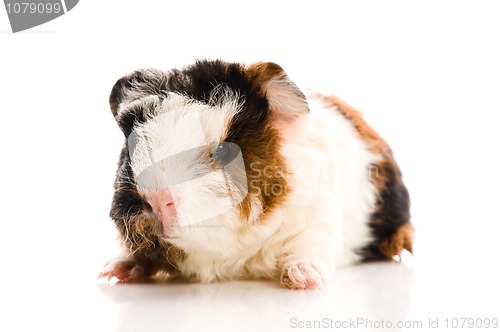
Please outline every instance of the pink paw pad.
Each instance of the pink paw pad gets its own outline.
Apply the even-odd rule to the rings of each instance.
[[[314,266],[307,264],[298,264],[284,269],[283,274],[281,278],[281,283],[286,287],[292,289],[319,289],[323,287],[325,283],[321,274]]]

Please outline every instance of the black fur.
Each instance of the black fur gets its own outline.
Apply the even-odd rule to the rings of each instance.
[[[242,139],[246,140],[262,130],[268,122],[270,114],[267,100],[260,90],[247,76],[241,65],[234,63],[228,63],[218,60],[213,61],[207,60],[200,60],[182,70],[175,69],[165,73],[155,70],[140,70],[118,80],[111,91],[110,102],[113,113],[116,117],[119,104],[124,100],[127,90],[134,89],[134,84],[141,83],[148,83],[146,91],[141,85],[141,92],[142,96],[153,95],[165,98],[169,92],[175,92],[183,94],[195,100],[208,104],[217,102],[217,98],[213,98],[214,92],[222,86],[226,86],[239,95],[244,109],[233,121],[229,136],[227,141],[236,143]],[[126,137],[130,134],[135,123],[144,121],[142,110],[130,108],[116,120]]]
[[[143,202],[140,196],[136,192],[136,186],[129,160],[127,144],[126,143],[121,152],[119,159],[117,172],[114,187],[115,191],[110,214],[111,219],[117,220],[128,214],[131,215],[141,212]],[[125,233],[124,228],[122,233]]]
[[[159,237],[162,232],[158,223],[152,217],[149,224],[145,226],[145,232],[141,233],[129,228],[134,227],[134,225],[130,224],[131,216],[147,213],[149,210],[142,198],[138,194],[131,167],[129,161],[127,145],[125,145],[122,150],[119,160],[117,174],[114,187],[115,189],[109,216],[113,219],[122,239],[131,252],[133,252],[135,257],[140,258],[144,269],[148,268],[152,269],[156,266],[161,266],[165,269],[174,269],[165,253],[167,250],[164,246],[164,241],[161,241]],[[145,237],[147,237],[148,246],[136,246],[138,243],[143,242]]]
[[[394,168],[388,164],[384,164],[385,171],[387,176],[387,180],[384,188],[377,202],[378,209],[372,214],[370,226],[374,240],[371,244],[362,249],[362,254],[365,261],[384,260],[388,259],[380,251],[380,245],[383,241],[391,238],[400,227],[410,222],[410,198],[409,193],[402,180],[401,172],[398,168]]]
[[[173,91],[185,94],[194,99],[206,103],[211,103],[210,97],[213,95],[214,89],[222,85],[228,87],[239,95],[244,104],[242,102],[243,110],[233,120],[227,141],[238,144],[241,140],[245,140],[249,137],[254,137],[256,132],[261,132],[267,123],[270,115],[267,99],[262,95],[258,86],[253,85],[239,64],[231,63],[227,63],[219,60],[213,61],[201,60],[183,70],[173,70],[169,81],[168,88]]]

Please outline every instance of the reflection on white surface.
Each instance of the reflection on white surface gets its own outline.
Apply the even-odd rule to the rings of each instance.
[[[404,321],[410,309],[412,285],[412,270],[401,264],[370,264],[342,269],[330,281],[327,290],[299,291],[289,290],[279,286],[276,282],[260,281],[246,281],[211,284],[172,283],[166,284],[100,286],[101,294],[114,304],[117,314],[117,331],[154,331],[168,328],[169,331],[196,331],[200,330],[219,331],[283,331],[290,330],[315,321],[327,324],[327,320],[346,321],[354,319]]]
[[[433,272],[433,262],[420,266],[417,261],[413,267],[400,263],[372,263],[340,269],[330,280],[326,289],[310,291],[295,291],[282,288],[277,283],[268,281],[238,281],[215,284],[203,284],[180,282],[163,284],[100,286],[96,300],[106,302],[117,331],[157,331],[167,329],[171,331],[279,331],[308,330],[312,327],[325,330],[340,328],[355,331],[407,331],[428,330],[436,324],[444,329],[446,321],[456,318],[489,319],[498,318],[500,288],[492,282],[500,276],[492,268],[481,284],[472,274],[461,277],[456,269],[443,266]]]
[[[302,291],[286,289],[271,281],[236,281],[213,284],[204,284],[176,281],[163,284],[117,285],[98,285],[94,274],[89,273],[71,278],[60,277],[65,271],[72,275],[78,271],[77,264],[59,267],[57,279],[41,274],[37,278],[23,277],[12,283],[2,286],[2,302],[7,311],[0,321],[0,331],[190,331],[280,331],[315,330],[307,327],[316,325],[319,330],[335,330],[364,331],[423,331],[436,322],[443,328],[446,319],[461,318],[486,319],[499,318],[500,296],[500,272],[486,266],[469,271],[466,266],[458,266],[424,256],[425,260],[415,259],[411,267],[403,263],[371,263],[339,269],[328,282],[327,288],[322,290]]]

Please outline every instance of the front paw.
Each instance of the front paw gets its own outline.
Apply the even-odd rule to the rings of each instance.
[[[148,275],[145,270],[146,269],[133,259],[122,258],[111,261],[104,266],[98,277],[98,283],[105,284],[114,285],[118,283],[125,283],[144,282],[148,280]]]
[[[303,263],[298,264],[286,267],[283,270],[281,278],[281,284],[288,288],[293,289],[319,289],[324,287],[325,282],[321,273],[317,268],[312,265]]]

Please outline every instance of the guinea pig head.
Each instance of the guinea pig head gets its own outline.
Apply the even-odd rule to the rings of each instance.
[[[160,225],[163,235],[168,241],[185,248],[195,243],[207,250],[226,239],[225,233],[232,232],[243,224],[256,221],[284,202],[287,192],[276,188],[287,186],[285,161],[280,154],[281,145],[295,139],[307,122],[308,107],[304,96],[278,65],[271,63],[259,63],[247,66],[219,61],[199,61],[186,69],[167,72],[155,70],[140,70],[118,80],[112,90],[110,97],[111,110],[126,139],[124,150],[128,165],[131,169],[134,194],[144,202],[144,213]]]

